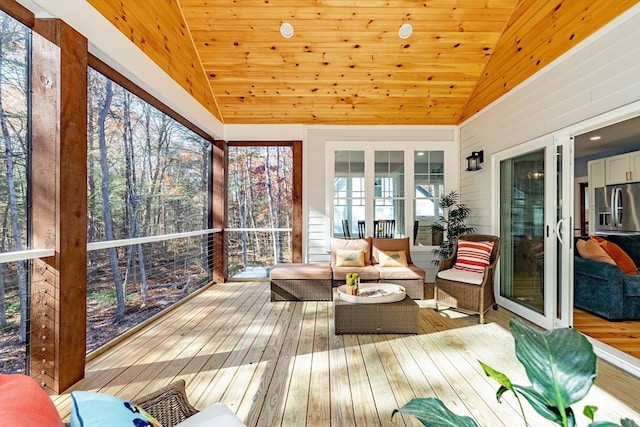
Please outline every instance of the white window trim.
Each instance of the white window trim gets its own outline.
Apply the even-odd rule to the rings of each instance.
[[[444,151],[444,180],[445,184],[444,193],[446,194],[454,190],[459,191],[460,162],[457,143],[450,141],[327,141],[325,145],[325,208],[329,221],[328,243],[331,236],[334,224],[333,210],[335,159],[335,151],[347,150],[354,151],[365,151],[365,182],[372,184],[366,186],[365,191],[366,208],[365,206],[366,220],[373,219],[374,213],[373,201],[374,197],[374,170],[372,166],[374,162],[374,151],[383,150],[404,151],[405,171],[405,224],[413,224],[414,212],[413,202],[414,196],[409,189],[413,189],[414,169],[413,155],[414,151]],[[419,251],[431,252],[436,246],[412,246],[412,250]]]

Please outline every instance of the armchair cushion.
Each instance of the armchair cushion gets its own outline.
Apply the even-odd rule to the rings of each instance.
[[[476,285],[481,285],[483,281],[484,274],[477,272],[469,271],[453,268],[445,270],[437,272],[437,277],[447,280],[466,283]]]
[[[453,269],[459,270],[483,274],[484,270],[489,264],[494,243],[489,241],[473,241],[459,240],[458,242],[456,260]]]
[[[408,265],[406,252],[402,250],[396,251],[385,251],[379,250],[378,253],[379,263],[381,267],[407,267]]]

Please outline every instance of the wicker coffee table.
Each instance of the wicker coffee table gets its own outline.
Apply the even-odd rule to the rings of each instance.
[[[334,296],[333,301],[335,334],[417,334],[419,330],[418,322],[419,316],[419,307],[415,301],[407,296],[398,302],[376,303],[354,303],[345,301],[339,297],[337,289],[334,289]]]

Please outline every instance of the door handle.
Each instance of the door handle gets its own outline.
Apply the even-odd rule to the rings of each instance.
[[[558,239],[563,246],[565,243],[562,237],[562,233],[561,231],[562,225],[564,221],[564,218],[562,218],[557,222],[556,227],[556,234]]]

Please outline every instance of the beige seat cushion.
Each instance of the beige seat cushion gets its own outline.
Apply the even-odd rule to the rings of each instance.
[[[332,274],[331,267],[329,264],[309,263],[278,263],[270,270],[270,279],[332,279]]]
[[[374,266],[380,274],[380,279],[383,280],[393,281],[394,280],[406,280],[425,279],[426,275],[423,269],[412,264],[405,267],[382,267],[378,265]]]
[[[345,267],[334,266],[332,267],[333,273],[333,279],[337,281],[345,281],[347,273],[358,273],[361,281],[375,281],[379,280],[380,276],[378,270],[372,265],[362,267],[357,267],[343,266]]]
[[[412,260],[411,258],[409,237],[403,238],[384,239],[376,238],[371,238],[371,262],[374,264],[379,264],[379,257],[378,252],[379,250],[387,252],[400,251],[404,251],[406,255],[407,263],[412,265]]]
[[[437,277],[447,280],[466,283],[477,285],[479,285],[483,282],[484,273],[480,273],[461,270],[453,268],[437,272]]]

